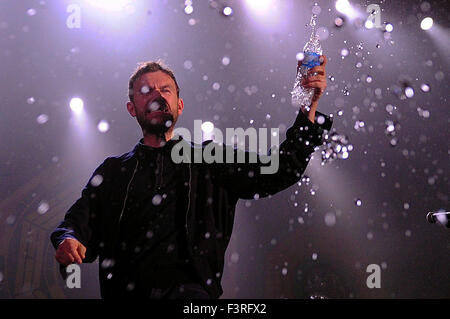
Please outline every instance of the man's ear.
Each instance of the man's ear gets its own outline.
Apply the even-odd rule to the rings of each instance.
[[[133,102],[129,101],[128,100],[126,107],[127,105],[127,109],[129,113],[132,117],[135,117],[136,115],[135,107]]]
[[[178,115],[181,115],[184,108],[184,103],[181,97],[180,99],[179,97],[178,102]]]

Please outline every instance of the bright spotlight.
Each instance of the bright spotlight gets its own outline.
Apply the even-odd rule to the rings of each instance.
[[[83,110],[84,104],[83,100],[80,98],[72,98],[70,101],[70,107],[73,112],[77,114],[81,114]]]
[[[268,12],[271,7],[273,6],[273,0],[246,0],[247,6],[253,11],[260,14],[264,14]]]
[[[101,9],[112,11],[121,11],[123,10],[134,1],[130,0],[86,0],[88,3],[92,5]]]
[[[421,27],[423,30],[427,30],[431,29],[431,28],[433,25],[433,19],[431,17],[427,17],[423,19],[421,23]]]
[[[348,0],[337,0],[335,6],[337,11],[338,11],[342,13],[349,13],[347,12],[351,10],[351,8],[350,4]]]
[[[356,9],[352,7],[348,0],[337,0],[335,6],[337,11],[344,14],[351,19],[353,19],[359,16],[360,16],[360,14]]]

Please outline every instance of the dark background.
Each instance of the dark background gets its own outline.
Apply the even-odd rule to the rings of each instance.
[[[367,4],[376,3],[382,7],[382,22],[392,23],[394,29],[387,39],[381,30],[361,27],[364,21],[346,19],[343,27],[337,28],[333,20],[341,14],[335,10],[335,1],[269,1],[268,12],[257,13],[244,1],[193,1],[194,13],[186,15],[184,1],[135,1],[135,11],[113,12],[96,7],[88,1],[9,1],[0,2],[0,148],[0,297],[5,298],[99,298],[97,264],[82,265],[82,289],[66,289],[58,273],[48,235],[77,198],[94,169],[108,156],[121,154],[132,149],[142,134],[136,122],[126,111],[128,78],[139,61],[161,58],[175,71],[186,106],[177,126],[192,129],[194,119],[209,121],[222,130],[228,127],[279,127],[282,137],[295,118],[296,108],[290,105],[290,94],[295,76],[296,56],[309,37],[308,24],[314,2],[320,6],[319,25],[328,31],[329,36],[321,41],[324,54],[328,56],[328,88],[319,105],[319,111],[334,115],[333,130],[346,137],[353,148],[347,159],[339,159],[321,164],[321,149],[316,152],[305,173],[309,179],[270,198],[238,202],[233,236],[227,251],[223,282],[224,298],[309,298],[314,295],[332,298],[446,298],[450,296],[449,264],[450,230],[425,222],[426,212],[449,208],[449,136],[448,131],[449,9],[446,1],[351,1],[364,15]],[[68,29],[66,7],[73,2],[81,7],[81,29]],[[366,285],[368,264],[381,265],[381,289],[369,289]],[[80,128],[69,107],[69,99],[76,96],[84,100],[85,120]],[[420,28],[420,21],[427,16],[434,18],[434,27],[426,32]],[[100,120],[107,120],[111,127],[105,134],[95,128]],[[235,10],[231,18],[220,14],[224,5],[229,5]],[[395,121],[395,137],[386,132],[387,121]],[[406,98],[404,88],[413,87],[414,95]],[[36,119],[44,113],[49,119],[40,125]],[[428,93],[420,90],[423,83],[432,88]],[[346,57],[340,56],[343,47],[350,51]],[[223,57],[230,57],[229,66],[222,63]],[[214,82],[221,84],[218,90],[213,89]]]

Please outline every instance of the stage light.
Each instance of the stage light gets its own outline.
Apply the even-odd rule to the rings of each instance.
[[[133,0],[85,0],[91,5],[101,9],[112,11],[120,11],[124,10],[127,6],[132,4]]]
[[[83,100],[80,98],[73,98],[70,100],[70,104],[69,104],[72,111],[77,114],[81,114],[83,110],[84,104]]]
[[[337,11],[341,12],[342,13],[346,14],[350,11],[352,10],[351,6],[348,0],[337,0],[335,6]]]
[[[433,19],[431,17],[427,17],[422,20],[421,25],[420,25],[423,30],[427,30],[431,29],[431,28],[433,25]]]
[[[260,14],[264,14],[268,12],[269,10],[273,5],[273,0],[246,0],[247,6],[254,12]]]
[[[352,7],[348,0],[337,0],[335,6],[337,11],[343,14],[347,17],[352,21],[354,19],[358,17],[362,18],[362,14],[359,11]]]

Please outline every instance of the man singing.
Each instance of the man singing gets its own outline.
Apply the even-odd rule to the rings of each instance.
[[[223,273],[225,252],[231,236],[236,204],[239,198],[250,199],[272,195],[293,185],[300,179],[316,146],[321,145],[324,131],[331,129],[331,119],[316,110],[318,102],[326,87],[325,67],[327,60],[323,55],[321,65],[310,70],[311,75],[302,84],[308,88],[314,88],[315,94],[309,107],[302,107],[293,124],[287,131],[285,141],[280,145],[278,153],[279,167],[273,174],[261,174],[262,161],[249,163],[222,161],[208,162],[202,161],[178,162],[173,160],[173,148],[183,143],[193,150],[207,147],[211,141],[196,145],[174,134],[174,128],[178,118],[184,110],[184,105],[176,79],[172,71],[159,62],[147,62],[140,65],[129,80],[129,100],[126,106],[130,116],[136,117],[144,136],[131,151],[120,156],[108,157],[94,172],[82,191],[81,196],[68,210],[63,220],[51,234],[51,241],[56,250],[55,258],[62,268],[72,263],[93,262],[99,256],[99,278],[102,298],[195,298],[199,299],[218,298],[222,295],[221,278]],[[227,145],[215,145],[230,149]]]

